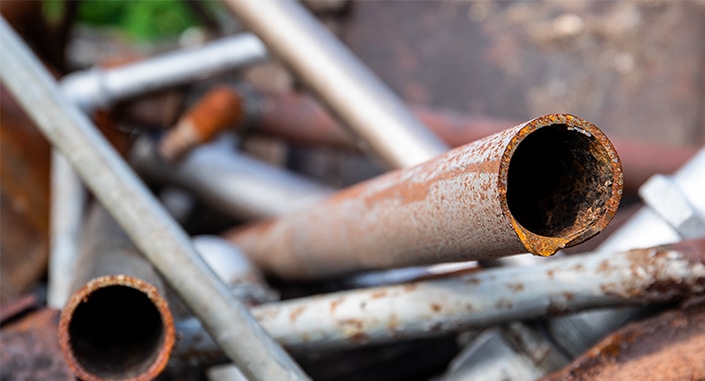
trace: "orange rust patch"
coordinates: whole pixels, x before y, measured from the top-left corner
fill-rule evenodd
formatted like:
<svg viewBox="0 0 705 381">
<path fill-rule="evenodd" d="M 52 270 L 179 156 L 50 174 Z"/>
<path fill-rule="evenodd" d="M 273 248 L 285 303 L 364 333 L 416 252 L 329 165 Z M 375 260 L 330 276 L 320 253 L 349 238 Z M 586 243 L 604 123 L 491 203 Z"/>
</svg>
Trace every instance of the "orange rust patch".
<svg viewBox="0 0 705 381">
<path fill-rule="evenodd" d="M 331 302 L 330 307 L 330 312 L 333 313 L 334 313 L 338 306 L 346 299 L 343 298 L 339 298 L 341 299 L 337 299 Z"/>
<path fill-rule="evenodd" d="M 306 308 L 305 306 L 298 306 L 300 307 L 296 307 L 291 313 L 290 316 L 290 320 L 292 323 L 296 321 L 299 316 L 303 313 Z"/>
<path fill-rule="evenodd" d="M 369 296 L 373 299 L 381 298 L 387 296 L 387 291 L 385 290 L 379 290 L 375 291 Z"/>
<path fill-rule="evenodd" d="M 436 303 L 432 303 L 431 306 L 430 305 L 432 311 L 436 313 L 439 313 L 442 309 L 441 305 L 440 305 Z"/>
</svg>

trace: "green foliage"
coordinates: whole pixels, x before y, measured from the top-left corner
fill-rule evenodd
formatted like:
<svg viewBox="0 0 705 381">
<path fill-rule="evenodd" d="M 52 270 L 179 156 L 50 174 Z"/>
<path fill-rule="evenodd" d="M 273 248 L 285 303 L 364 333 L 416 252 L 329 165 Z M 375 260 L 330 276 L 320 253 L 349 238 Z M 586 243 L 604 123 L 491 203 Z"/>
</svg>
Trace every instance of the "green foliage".
<svg viewBox="0 0 705 381">
<path fill-rule="evenodd" d="M 130 0 L 84 0 L 79 7 L 78 18 L 79 22 L 101 26 L 111 26 L 119 28 L 129 36 L 137 40 L 153 40 L 177 35 L 184 30 L 192 26 L 197 25 L 197 21 L 180 0 L 144 0 L 140 1 Z"/>
</svg>

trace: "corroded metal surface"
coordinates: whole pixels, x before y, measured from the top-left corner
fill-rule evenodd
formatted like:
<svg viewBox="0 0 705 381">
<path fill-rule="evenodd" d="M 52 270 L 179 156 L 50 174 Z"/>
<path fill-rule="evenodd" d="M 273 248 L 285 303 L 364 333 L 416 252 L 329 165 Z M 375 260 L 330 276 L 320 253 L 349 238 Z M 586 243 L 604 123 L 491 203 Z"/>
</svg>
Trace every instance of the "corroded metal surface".
<svg viewBox="0 0 705 381">
<path fill-rule="evenodd" d="M 663 380 L 680 381 L 705 379 L 705 362 L 702 357 L 705 352 L 705 308 L 701 307 L 668 311 L 644 321 L 630 324 L 607 337 L 563 370 L 542 379 L 546 381 L 630 380 L 657 381 Z"/>
<path fill-rule="evenodd" d="M 87 381 L 93 381 L 115 379 L 124 379 L 145 381 L 154 379 L 166 367 L 175 339 L 173 319 L 167 303 L 154 286 L 137 278 L 124 275 L 111 275 L 93 279 L 73 295 L 62 312 L 59 327 L 59 341 L 66 361 L 73 372 L 80 378 Z M 139 292 L 117 298 L 117 292 L 124 292 L 125 289 L 133 289 Z M 99 296 L 100 291 L 110 290 L 111 294 Z M 154 320 L 154 309 L 157 309 L 159 322 Z M 151 302 L 151 306 L 145 306 L 146 298 Z M 145 327 L 154 329 L 145 331 Z"/>
<path fill-rule="evenodd" d="M 240 96 L 233 90 L 226 86 L 217 86 L 211 89 L 182 116 L 175 127 L 168 131 L 162 140 L 159 147 L 160 154 L 168 160 L 173 161 L 183 157 L 194 147 L 200 144 L 211 140 L 218 134 L 240 122 L 244 115 L 243 102 Z"/>
<path fill-rule="evenodd" d="M 499 257 L 528 251 L 540 255 L 550 255 L 562 248 L 582 242 L 601 231 L 613 217 L 622 193 L 622 175 L 618 157 L 610 142 L 594 125 L 572 115 L 547 115 L 455 150 L 415 167 L 390 173 L 341 191 L 311 209 L 228 232 L 229 239 L 240 247 L 264 270 L 288 278 L 317 277 L 358 270 Z"/>
<path fill-rule="evenodd" d="M 60 311 L 52 309 L 39 309 L 3 327 L 0 333 L 2 337 L 2 349 L 0 353 L 0 378 L 4 380 L 44 380 L 69 381 L 76 379 L 64 360 L 58 344 L 57 329 Z"/>
<path fill-rule="evenodd" d="M 626 305 L 651 304 L 682 299 L 705 292 L 705 239 L 673 245 L 615 253 L 597 253 L 571 256 L 548 261 L 542 265 L 501 268 L 438 280 L 350 291 L 296 299 L 254 307 L 252 313 L 273 337 L 292 350 L 303 351 L 309 349 L 344 348 L 440 335 L 471 328 L 480 328 L 521 319 L 564 314 L 581 309 Z M 179 328 L 186 340 L 180 351 L 202 352 L 204 358 L 216 358 L 217 348 L 194 320 L 179 323 Z"/>
<path fill-rule="evenodd" d="M 356 145 L 352 136 L 339 126 L 329 114 L 310 97 L 300 93 L 277 93 L 258 91 L 260 107 L 252 132 L 281 137 L 295 144 L 311 146 L 323 146 L 346 150 L 354 149 Z M 665 145 L 621 138 L 611 139 L 620 157 L 624 171 L 624 191 L 633 194 L 651 176 L 657 173 L 667 174 L 674 172 L 698 151 L 693 146 L 671 147 Z M 503 130 L 517 124 L 515 120 L 484 116 L 475 116 L 457 112 L 417 106 L 412 108 L 417 117 L 451 147 L 456 147 L 467 144 Z"/>
</svg>

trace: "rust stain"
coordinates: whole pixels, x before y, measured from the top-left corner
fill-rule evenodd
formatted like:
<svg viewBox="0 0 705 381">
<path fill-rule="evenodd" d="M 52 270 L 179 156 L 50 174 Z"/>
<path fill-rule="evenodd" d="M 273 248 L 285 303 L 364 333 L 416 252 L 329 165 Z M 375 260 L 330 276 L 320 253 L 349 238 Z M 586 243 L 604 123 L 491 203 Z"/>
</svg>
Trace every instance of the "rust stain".
<svg viewBox="0 0 705 381">
<path fill-rule="evenodd" d="M 297 319 L 304 311 L 307 308 L 304 306 L 299 306 L 295 308 L 294 308 L 289 317 L 291 322 L 294 323 Z"/>
<path fill-rule="evenodd" d="M 570 302 L 571 301 L 575 298 L 575 294 L 568 292 L 564 292 L 563 295 L 566 300 L 566 301 Z"/>
<path fill-rule="evenodd" d="M 523 291 L 525 287 L 523 284 L 519 283 L 511 283 L 506 285 L 507 288 L 515 292 Z"/>
<path fill-rule="evenodd" d="M 331 313 L 335 313 L 336 310 L 339 305 L 344 302 L 345 299 L 343 298 L 338 298 L 340 299 L 333 300 L 330 305 L 330 311 Z"/>
<path fill-rule="evenodd" d="M 418 286 L 418 284 L 414 283 L 410 283 L 402 286 L 402 289 L 406 292 L 411 292 L 415 290 Z"/>
<path fill-rule="evenodd" d="M 370 296 L 370 298 L 374 299 L 381 298 L 385 297 L 388 294 L 386 290 L 382 289 L 380 290 L 374 291 Z"/>
<path fill-rule="evenodd" d="M 598 274 L 602 273 L 607 274 L 611 271 L 610 267 L 609 262 L 608 260 L 603 260 L 599 265 L 596 271 L 597 271 Z"/>
<path fill-rule="evenodd" d="M 442 308 L 441 305 L 436 303 L 432 303 L 430 306 L 432 311 L 436 313 L 437 313 L 441 312 Z"/>
</svg>

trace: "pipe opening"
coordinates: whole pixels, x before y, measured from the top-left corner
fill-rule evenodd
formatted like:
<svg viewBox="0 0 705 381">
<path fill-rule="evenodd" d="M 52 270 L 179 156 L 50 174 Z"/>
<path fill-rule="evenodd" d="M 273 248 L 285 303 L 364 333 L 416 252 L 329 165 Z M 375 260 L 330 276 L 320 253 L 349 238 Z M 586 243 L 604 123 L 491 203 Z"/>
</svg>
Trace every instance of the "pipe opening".
<svg viewBox="0 0 705 381">
<path fill-rule="evenodd" d="M 613 170 L 608 153 L 598 140 L 587 131 L 562 124 L 554 124 L 536 130 L 519 143 L 510 160 L 507 177 L 507 205 L 515 220 L 529 231 L 540 236 L 553 237 L 568 237 L 583 231 L 603 216 L 607 209 L 607 203 L 612 195 Z"/>
<path fill-rule="evenodd" d="M 85 370 L 101 378 L 125 378 L 137 376 L 147 371 L 156 359 L 165 340 L 166 330 L 159 311 L 147 294 L 135 288 L 119 285 L 111 285 L 94 291 L 76 307 L 68 328 L 71 349 L 76 359 Z"/>
</svg>

